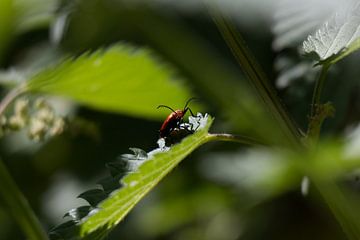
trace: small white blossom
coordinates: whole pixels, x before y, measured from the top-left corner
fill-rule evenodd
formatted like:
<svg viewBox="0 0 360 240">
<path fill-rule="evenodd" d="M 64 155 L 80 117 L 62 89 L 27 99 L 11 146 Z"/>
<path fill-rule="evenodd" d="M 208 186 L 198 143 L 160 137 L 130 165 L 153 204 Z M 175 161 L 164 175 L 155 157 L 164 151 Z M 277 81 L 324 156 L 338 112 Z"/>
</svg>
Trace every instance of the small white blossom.
<svg viewBox="0 0 360 240">
<path fill-rule="evenodd" d="M 26 124 L 26 118 L 25 120 L 22 116 L 18 115 L 14 115 L 9 118 L 8 125 L 7 125 L 10 129 L 15 130 L 19 130 L 25 126 Z"/>
<path fill-rule="evenodd" d="M 54 121 L 55 117 L 55 115 L 52 109 L 50 108 L 43 108 L 41 109 L 36 113 L 35 117 L 42 121 L 46 122 L 46 123 L 50 124 Z"/>
<path fill-rule="evenodd" d="M 29 101 L 24 99 L 19 99 L 17 100 L 16 100 L 14 108 L 15 115 L 26 116 L 28 115 L 29 103 Z"/>
<path fill-rule="evenodd" d="M 49 135 L 55 136 L 53 135 L 58 135 L 64 132 L 65 126 L 65 122 L 63 118 L 56 118 L 54 122 L 52 127 L 51 128 L 49 133 L 51 134 Z"/>
<path fill-rule="evenodd" d="M 31 122 L 28 134 L 30 138 L 34 139 L 35 141 L 39 141 L 43 139 L 47 131 L 48 127 L 46 123 L 40 120 L 35 118 L 36 119 L 32 119 Z"/>
</svg>

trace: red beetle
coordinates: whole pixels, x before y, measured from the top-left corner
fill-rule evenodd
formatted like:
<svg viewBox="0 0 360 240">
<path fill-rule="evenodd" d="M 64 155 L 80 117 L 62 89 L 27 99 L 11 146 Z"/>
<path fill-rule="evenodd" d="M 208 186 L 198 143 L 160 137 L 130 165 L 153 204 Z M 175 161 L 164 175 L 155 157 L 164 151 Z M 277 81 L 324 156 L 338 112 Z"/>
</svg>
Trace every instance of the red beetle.
<svg viewBox="0 0 360 240">
<path fill-rule="evenodd" d="M 163 107 L 170 109 L 172 112 L 165 120 L 162 125 L 159 131 L 159 134 L 160 138 L 164 138 L 169 136 L 172 131 L 177 128 L 177 129 L 181 129 L 180 125 L 182 122 L 183 118 L 188 110 L 189 110 L 192 116 L 194 116 L 193 112 L 191 110 L 188 106 L 189 102 L 197 98 L 190 98 L 186 103 L 183 109 L 184 110 L 177 109 L 179 110 L 174 110 L 171 108 L 165 105 L 159 105 L 156 109 Z"/>
</svg>

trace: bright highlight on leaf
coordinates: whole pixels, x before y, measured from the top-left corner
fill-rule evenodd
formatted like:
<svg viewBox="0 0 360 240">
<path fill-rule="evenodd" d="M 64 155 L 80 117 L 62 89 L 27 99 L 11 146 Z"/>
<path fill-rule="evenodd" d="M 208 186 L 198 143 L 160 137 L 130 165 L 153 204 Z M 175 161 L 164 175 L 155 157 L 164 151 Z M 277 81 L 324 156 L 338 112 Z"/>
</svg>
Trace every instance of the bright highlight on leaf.
<svg viewBox="0 0 360 240">
<path fill-rule="evenodd" d="M 359 37 L 360 39 L 360 3 L 353 2 L 344 9 L 338 12 L 335 16 L 313 35 L 309 36 L 307 40 L 303 44 L 303 49 L 306 54 L 315 54 L 317 59 L 322 62 L 330 61 L 330 62 L 334 63 L 354 51 L 360 48 Z"/>
<path fill-rule="evenodd" d="M 77 58 L 67 60 L 54 67 L 44 70 L 32 77 L 28 84 L 28 90 L 36 92 L 41 92 L 66 96 L 86 105 L 102 110 L 117 112 L 134 116 L 156 119 L 157 118 L 163 118 L 164 112 L 160 111 L 156 111 L 155 106 L 162 102 L 172 106 L 179 106 L 190 97 L 190 93 L 179 79 L 175 79 L 176 75 L 173 69 L 165 64 L 157 60 L 155 55 L 149 49 L 141 49 L 125 44 L 119 44 L 104 50 L 84 54 Z"/>
<path fill-rule="evenodd" d="M 108 165 L 112 176 L 100 182 L 102 189 L 95 189 L 87 191 L 79 196 L 88 201 L 92 207 L 84 206 L 71 210 L 65 216 L 73 217 L 73 220 L 65 223 L 54 229 L 51 234 L 52 239 L 102 239 L 121 221 L 136 204 L 188 155 L 197 148 L 208 141 L 208 130 L 210 127 L 213 119 L 205 115 L 197 131 L 193 134 L 185 138 L 181 143 L 174 145 L 170 148 L 156 149 L 148 153 L 136 148 L 132 148 L 133 154 L 123 154 L 119 160 Z"/>
</svg>

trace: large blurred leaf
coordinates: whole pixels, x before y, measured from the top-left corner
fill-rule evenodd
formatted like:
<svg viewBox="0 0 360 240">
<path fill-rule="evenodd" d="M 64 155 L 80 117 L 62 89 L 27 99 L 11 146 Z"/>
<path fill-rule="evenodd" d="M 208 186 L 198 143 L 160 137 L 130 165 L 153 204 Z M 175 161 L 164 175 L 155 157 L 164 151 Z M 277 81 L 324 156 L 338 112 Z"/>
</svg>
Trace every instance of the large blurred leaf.
<svg viewBox="0 0 360 240">
<path fill-rule="evenodd" d="M 205 126 L 190 136 L 186 138 L 180 143 L 165 151 L 157 149 L 148 154 L 148 159 L 142 160 L 141 164 L 127 174 L 121 181 L 123 187 L 116 191 L 111 193 L 106 199 L 99 204 L 90 212 L 88 216 L 76 222 L 69 222 L 64 225 L 60 225 L 52 234 L 55 239 L 101 239 L 108 234 L 110 230 L 114 228 L 141 199 L 153 188 L 175 167 L 188 155 L 197 148 L 209 140 L 208 135 L 208 130 L 212 122 L 212 118 L 205 118 L 207 121 Z M 68 215 L 77 217 L 83 215 L 85 207 L 81 207 L 76 210 L 72 210 Z M 85 192 L 81 197 L 93 199 L 95 195 L 89 192 L 95 192 L 95 190 Z M 136 159 L 143 159 L 143 154 L 135 149 Z M 108 184 L 101 183 L 106 192 Z M 114 164 L 112 174 L 115 175 L 115 171 Z M 97 196 L 101 190 L 96 190 Z M 118 168 L 123 162 L 116 165 Z"/>
<path fill-rule="evenodd" d="M 156 110 L 156 106 L 160 104 L 165 104 L 175 107 L 181 107 L 185 100 L 190 97 L 189 93 L 179 79 L 175 79 L 175 75 L 174 70 L 165 64 L 160 62 L 152 52 L 146 49 L 137 49 L 126 44 L 119 44 L 104 50 L 89 54 L 84 54 L 75 59 L 69 59 L 54 67 L 44 70 L 32 77 L 28 84 L 28 89 L 31 91 L 67 96 L 84 104 L 103 110 L 118 112 L 135 116 L 151 118 L 158 118 L 164 115 L 164 111 Z"/>
<path fill-rule="evenodd" d="M 276 3 L 276 9 L 274 13 L 274 23 L 272 28 L 275 38 L 273 42 L 273 46 L 275 50 L 281 50 L 288 47 L 297 47 L 306 37 L 314 31 L 329 18 L 335 13 L 335 11 L 344 5 L 344 1 L 332 0 L 305 0 L 301 1 L 287 0 L 281 0 Z"/>
<path fill-rule="evenodd" d="M 315 54 L 318 61 L 334 63 L 349 54 L 360 48 L 360 43 L 359 39 L 360 35 L 360 3 L 352 3 L 340 10 L 331 20 L 324 24 L 322 28 L 317 31 L 316 34 L 309 36 L 307 40 L 303 44 L 304 51 L 308 54 Z"/>
<path fill-rule="evenodd" d="M 300 190 L 300 178 L 305 175 L 322 183 L 325 183 L 337 179 L 342 178 L 354 169 L 360 167 L 360 154 L 354 154 L 355 150 L 354 144 L 358 148 L 358 138 L 345 143 L 341 143 L 334 141 L 322 142 L 318 148 L 306 150 L 300 153 L 266 148 L 262 149 L 258 148 L 236 153 L 218 153 L 206 157 L 201 168 L 206 176 L 219 182 L 230 184 L 243 192 L 245 198 L 246 193 L 250 196 L 253 204 L 259 201 L 266 200 L 295 187 Z"/>
<path fill-rule="evenodd" d="M 231 153 L 219 153 L 208 156 L 206 158 L 202 163 L 202 169 L 205 176 L 218 182 L 232 185 L 234 187 L 240 190 L 244 199 L 250 198 L 251 205 L 258 204 L 259 201 L 262 201 L 283 193 L 295 185 L 300 183 L 301 175 L 296 167 L 294 163 L 294 159 L 288 159 L 284 153 L 280 152 L 272 151 L 269 149 L 252 149 L 245 152 Z"/>
</svg>

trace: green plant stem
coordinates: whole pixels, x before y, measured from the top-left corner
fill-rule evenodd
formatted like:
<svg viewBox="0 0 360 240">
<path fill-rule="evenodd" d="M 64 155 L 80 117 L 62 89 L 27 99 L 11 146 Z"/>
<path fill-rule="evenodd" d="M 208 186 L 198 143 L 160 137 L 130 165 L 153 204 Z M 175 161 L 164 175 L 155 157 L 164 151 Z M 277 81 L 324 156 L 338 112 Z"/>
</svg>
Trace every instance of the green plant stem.
<svg viewBox="0 0 360 240">
<path fill-rule="evenodd" d="M 311 179 L 318 190 L 324 201 L 328 205 L 329 209 L 332 213 L 342 228 L 349 240 L 355 240 L 360 239 L 360 229 L 359 218 L 357 217 L 355 209 L 351 206 L 356 206 L 342 190 L 335 181 L 330 180 L 326 181 L 316 178 L 316 175 L 312 174 Z M 310 142 L 309 146 L 316 146 L 318 142 L 321 128 L 321 126 L 326 117 L 332 116 L 334 110 L 330 103 L 325 104 L 321 104 L 321 96 L 325 83 L 330 64 L 324 64 L 322 67 L 319 77 L 316 81 L 314 88 L 311 107 L 308 132 L 308 142 Z"/>
<path fill-rule="evenodd" d="M 11 102 L 25 91 L 25 86 L 23 85 L 19 85 L 19 86 L 14 88 L 8 92 L 6 96 L 1 100 L 0 105 L 0 115 L 1 117 L 4 113 L 4 112 L 8 106 Z"/>
<path fill-rule="evenodd" d="M 288 139 L 297 149 L 301 144 L 301 134 L 296 124 L 292 119 L 277 95 L 276 91 L 270 83 L 260 65 L 256 60 L 240 34 L 218 11 L 218 9 L 208 5 L 208 7 L 210 14 L 227 44 L 238 62 L 241 66 L 243 71 L 247 76 L 256 91 L 257 91 L 258 95 L 266 107 L 279 124 L 280 128 Z"/>
<path fill-rule="evenodd" d="M 289 116 L 276 95 L 275 91 L 269 83 L 261 69 L 250 52 L 241 36 L 237 32 L 225 19 L 210 8 L 211 14 L 223 37 L 231 49 L 233 54 L 252 83 L 262 99 L 264 103 L 268 106 L 270 111 L 283 128 L 284 133 L 289 136 L 289 139 L 296 143 L 302 138 L 295 124 Z M 357 219 L 352 216 L 352 212 L 348 208 L 345 195 L 339 189 L 335 187 L 335 184 L 330 187 L 324 186 L 320 184 L 316 181 L 318 190 L 347 235 L 351 240 L 360 239 L 360 229 L 357 223 Z M 311 139 L 315 139 L 315 144 L 317 143 L 320 132 L 321 125 L 325 117 L 320 122 L 317 115 L 321 102 L 321 96 L 330 64 L 325 64 L 322 69 L 319 77 L 315 85 L 312 101 L 310 121 L 313 121 L 309 124 L 319 131 L 309 131 L 314 133 Z"/>
<path fill-rule="evenodd" d="M 357 202 L 354 203 L 351 198 L 349 199 L 336 182 L 331 181 L 331 180 L 325 183 L 321 180 L 317 180 L 316 178 L 312 178 L 315 186 L 316 186 L 321 196 L 328 206 L 335 218 L 339 223 L 344 232 L 349 240 L 356 240 L 360 239 L 360 224 L 358 214 L 358 209 L 354 209 L 353 206 L 357 206 Z"/>
<path fill-rule="evenodd" d="M 40 223 L 31 209 L 27 201 L 18 188 L 8 172 L 4 163 L 0 160 L 0 195 L 6 207 L 5 210 L 9 211 L 19 224 L 26 235 L 28 239 L 35 240 L 47 240 L 48 238 Z"/>
<path fill-rule="evenodd" d="M 319 78 L 316 81 L 313 93 L 311 108 L 311 117 L 314 117 L 316 113 L 316 109 L 319 105 L 321 100 L 321 95 L 326 79 L 327 74 L 330 66 L 328 65 L 324 65 L 321 70 Z"/>
<path fill-rule="evenodd" d="M 18 223 L 23 230 L 29 240 L 47 240 L 48 238 L 39 221 L 29 205 L 26 199 L 18 188 L 15 182 L 12 178 L 3 162 L 0 159 L 0 196 L 2 200 L 6 207 L 5 209 L 11 214 Z M 0 104 L 0 116 L 2 116 L 7 108 L 13 101 L 17 97 L 23 93 L 25 89 L 23 85 L 19 85 L 18 87 L 11 90 L 3 99 Z"/>
<path fill-rule="evenodd" d="M 209 133 L 207 136 L 207 140 L 210 141 L 222 141 L 233 142 L 242 144 L 258 146 L 260 145 L 264 145 L 264 144 L 257 140 L 246 136 L 229 134 L 221 133 L 213 134 Z"/>
</svg>

